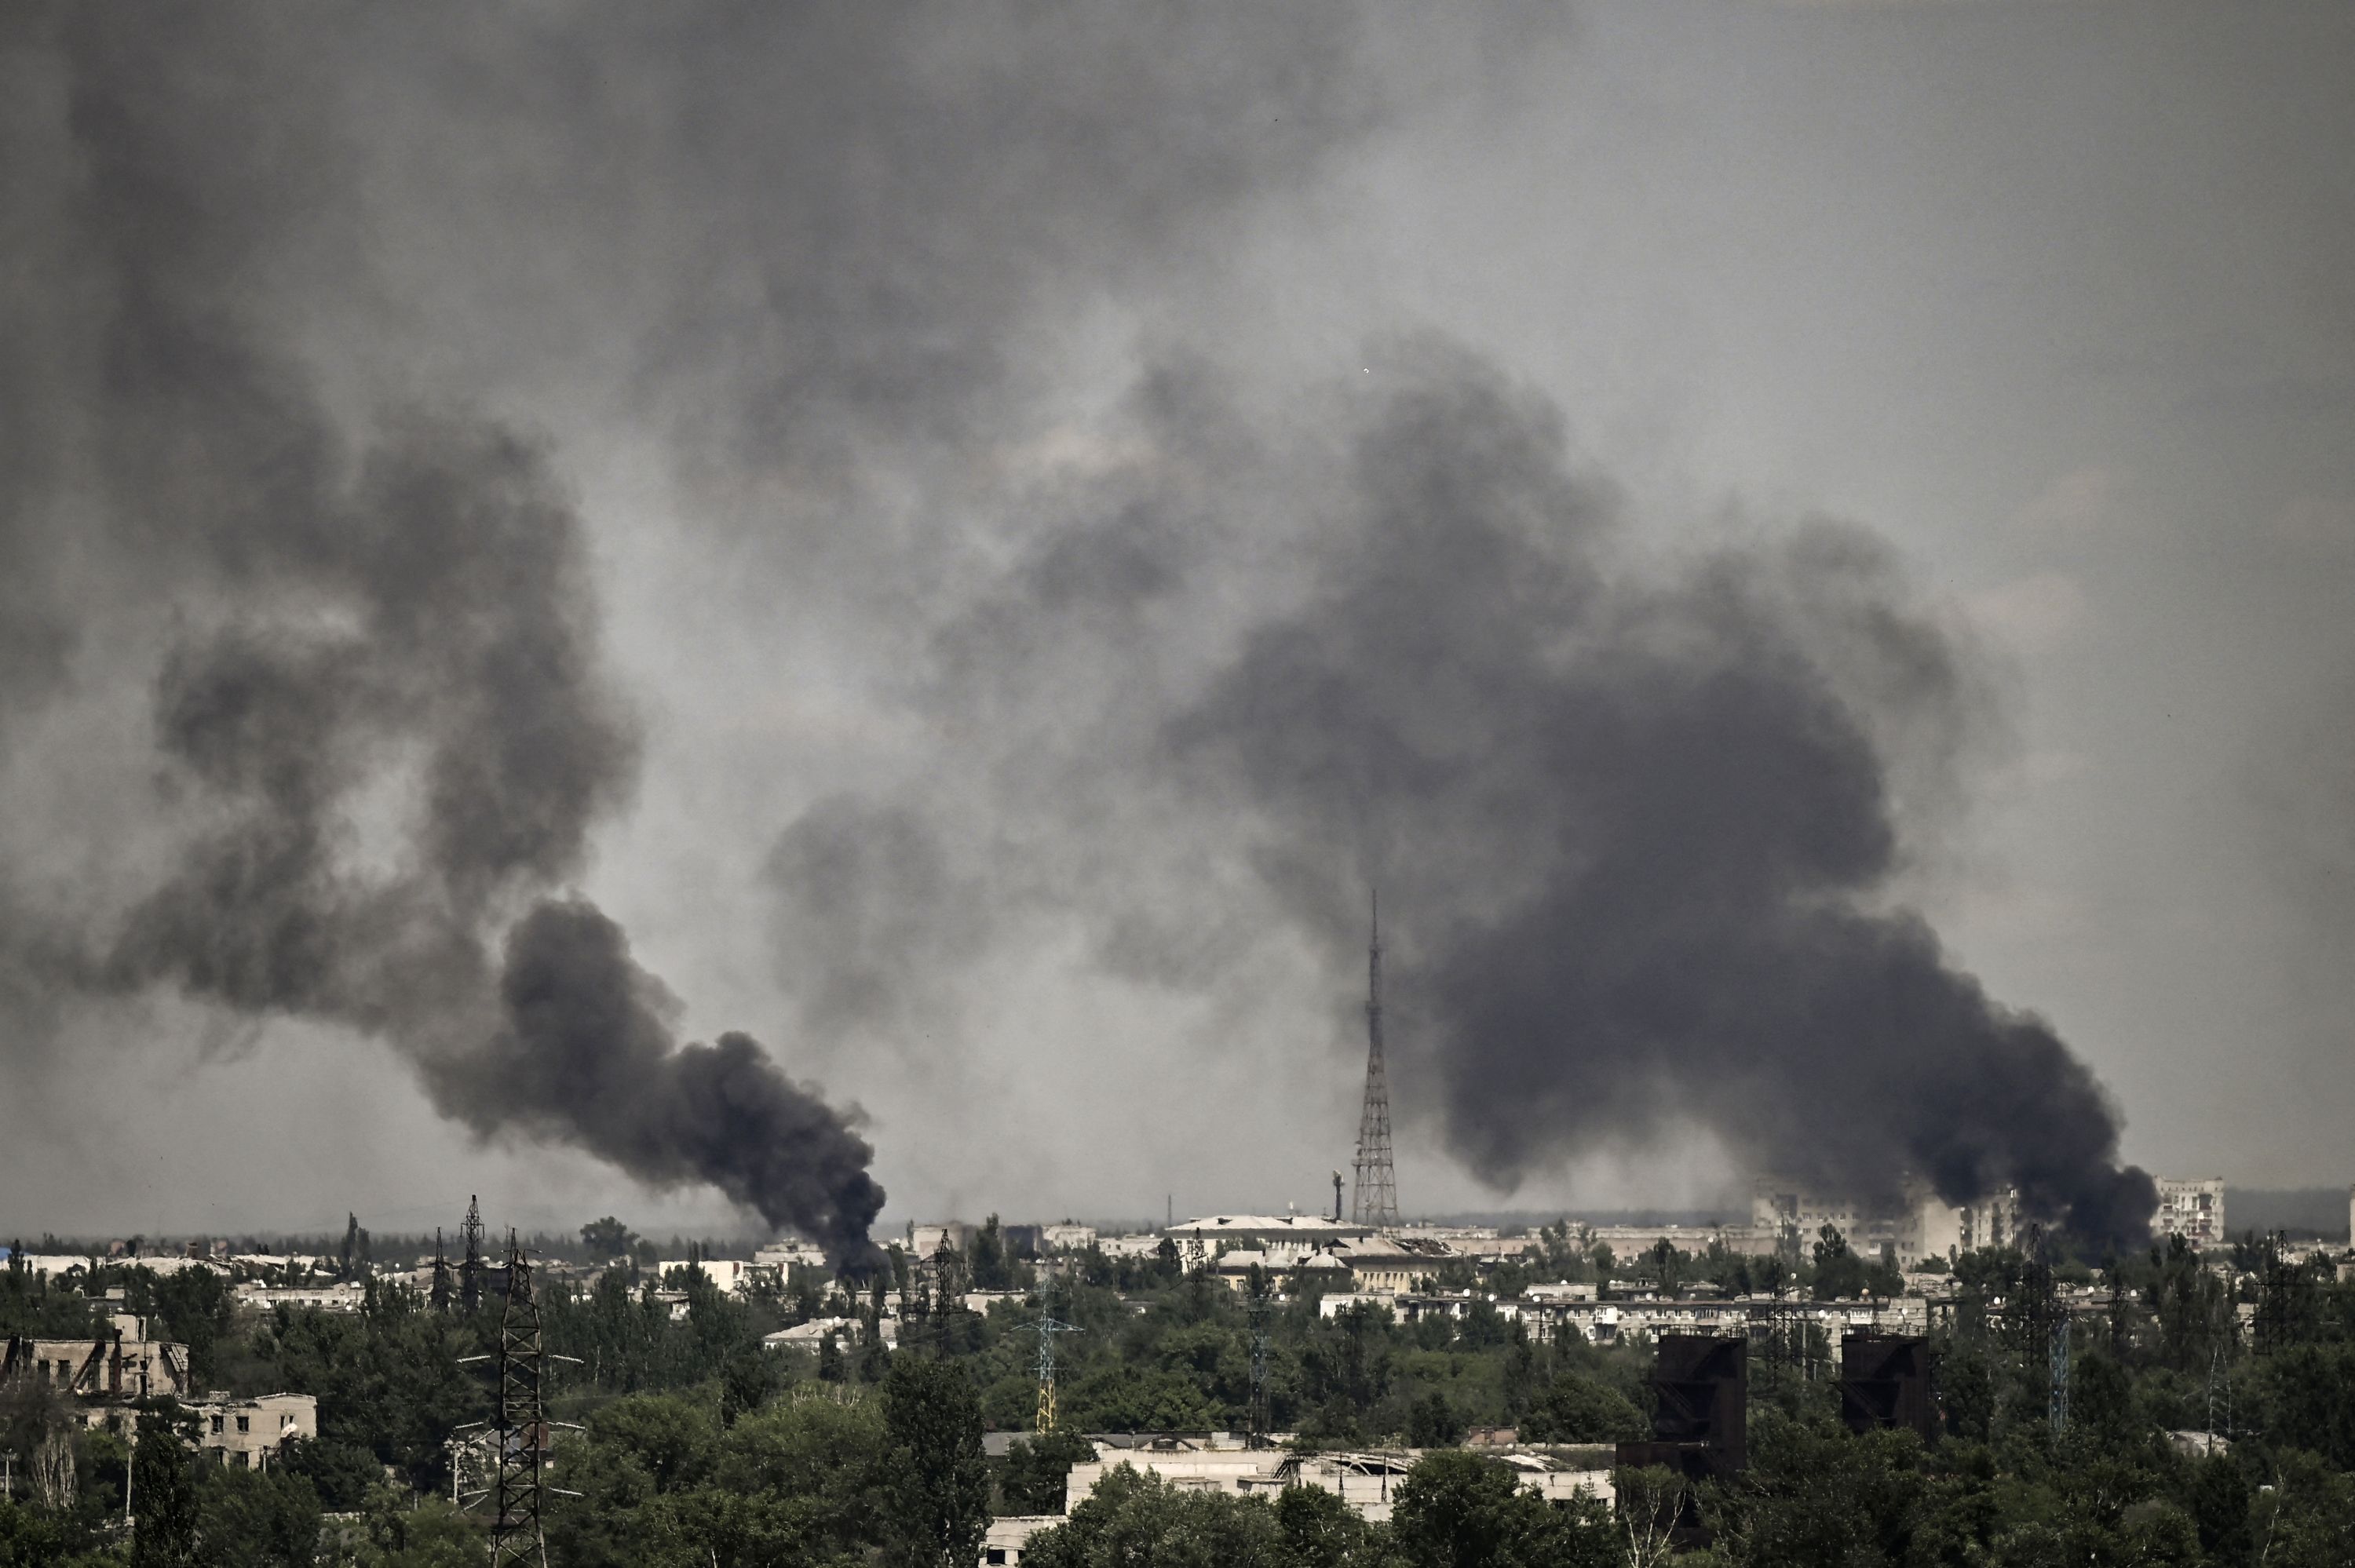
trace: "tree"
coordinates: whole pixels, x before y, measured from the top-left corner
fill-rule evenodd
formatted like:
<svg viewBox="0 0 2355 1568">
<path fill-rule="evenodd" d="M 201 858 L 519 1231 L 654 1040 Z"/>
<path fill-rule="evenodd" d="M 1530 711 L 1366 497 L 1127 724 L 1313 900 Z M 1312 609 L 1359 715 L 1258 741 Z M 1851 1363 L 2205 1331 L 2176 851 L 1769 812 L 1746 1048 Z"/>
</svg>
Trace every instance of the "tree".
<svg viewBox="0 0 2355 1568">
<path fill-rule="evenodd" d="M 1273 1505 L 1289 1568 L 1346 1568 L 1376 1561 L 1379 1531 L 1337 1494 L 1320 1488 L 1295 1485 L 1284 1488 Z"/>
<path fill-rule="evenodd" d="M 1411 1446 L 1422 1448 L 1451 1447 L 1460 1440 L 1464 1425 L 1444 1394 L 1437 1389 L 1431 1389 L 1416 1401 L 1410 1410 L 1408 1425 L 1408 1440 Z"/>
<path fill-rule="evenodd" d="M 1628 1568 L 1652 1568 L 1669 1560 L 1674 1551 L 1673 1534 L 1689 1502 L 1690 1488 L 1684 1478 L 1664 1466 L 1625 1468 L 1615 1478 L 1617 1513 Z"/>
<path fill-rule="evenodd" d="M 1124 1464 L 1108 1472 L 1087 1499 L 1076 1506 L 1064 1524 L 1032 1535 L 1022 1554 L 1027 1568 L 1284 1568 L 1283 1542 L 1275 1512 L 1263 1501 L 1178 1488 Z"/>
<path fill-rule="evenodd" d="M 132 1510 L 135 1524 L 131 1554 L 132 1568 L 194 1568 L 207 1560 L 198 1553 L 199 1509 L 188 1444 L 177 1429 L 180 1423 L 176 1407 L 167 1404 L 163 1411 L 141 1414 L 131 1467 Z"/>
<path fill-rule="evenodd" d="M 308 1568 L 314 1562 L 321 1526 L 320 1502 L 307 1479 L 278 1467 L 258 1471 L 223 1466 L 209 1467 L 198 1490 L 198 1538 L 208 1568 Z"/>
<path fill-rule="evenodd" d="M 1498 1461 L 1457 1448 L 1428 1453 L 1401 1481 L 1394 1494 L 1392 1529 L 1394 1547 L 1412 1568 L 1519 1568 L 1545 1563 L 1555 1525 L 1550 1506 L 1533 1492 L 1522 1489 L 1514 1472 Z"/>
<path fill-rule="evenodd" d="M 580 1233 L 583 1247 L 592 1261 L 602 1263 L 629 1256 L 637 1241 L 634 1233 L 614 1216 L 607 1215 L 583 1225 Z"/>
<path fill-rule="evenodd" d="M 890 1456 L 900 1562 L 926 1568 L 969 1568 L 978 1558 L 988 1520 L 989 1473 L 983 1451 L 978 1398 L 969 1372 L 961 1362 L 907 1354 L 895 1358 L 882 1383 L 885 1435 Z"/>
<path fill-rule="evenodd" d="M 1642 1412 L 1625 1395 L 1591 1378 L 1575 1373 L 1558 1374 L 1540 1402 L 1524 1419 L 1519 1431 L 1523 1440 L 1540 1443 L 1597 1443 L 1640 1440 L 1648 1435 L 1649 1425 Z"/>
<path fill-rule="evenodd" d="M 1867 1293 L 1870 1273 L 1863 1260 L 1852 1251 L 1844 1234 L 1837 1227 L 1828 1223 L 1820 1228 L 1818 1240 L 1813 1245 L 1813 1296 L 1819 1300 L 1858 1298 Z"/>
<path fill-rule="evenodd" d="M 1017 1438 L 1010 1444 L 999 1472 L 999 1487 L 1007 1514 L 1047 1515 L 1064 1512 L 1069 1475 L 1073 1466 L 1095 1458 L 1093 1445 L 1075 1432 L 1058 1427 L 1030 1439 Z"/>
</svg>

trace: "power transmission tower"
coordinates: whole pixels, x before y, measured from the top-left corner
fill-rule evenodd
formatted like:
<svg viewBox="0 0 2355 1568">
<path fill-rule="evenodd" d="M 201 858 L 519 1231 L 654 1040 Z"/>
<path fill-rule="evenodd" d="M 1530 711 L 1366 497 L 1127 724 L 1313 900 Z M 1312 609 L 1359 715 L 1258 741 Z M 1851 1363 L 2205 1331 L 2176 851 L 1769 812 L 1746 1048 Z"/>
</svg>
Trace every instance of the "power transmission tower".
<svg viewBox="0 0 2355 1568">
<path fill-rule="evenodd" d="M 1247 1421 L 1247 1445 L 1253 1449 L 1269 1446 L 1271 1424 L 1268 1377 L 1271 1303 L 1266 1281 L 1263 1277 L 1256 1279 L 1246 1307 L 1252 1343 L 1250 1400 Z"/>
<path fill-rule="evenodd" d="M 496 1467 L 490 1551 L 491 1568 L 519 1564 L 546 1568 L 546 1551 L 541 1524 L 543 1485 L 541 1455 L 549 1436 L 542 1399 L 543 1343 L 527 1258 L 510 1233 L 506 1299 L 502 1313 L 497 1357 Z"/>
<path fill-rule="evenodd" d="M 485 1271 L 483 1254 L 484 1225 L 480 1215 L 478 1198 L 470 1195 L 470 1203 L 461 1232 L 464 1248 L 460 1277 L 460 1306 L 470 1315 L 478 1308 L 482 1300 Z"/>
<path fill-rule="evenodd" d="M 430 1307 L 436 1312 L 447 1312 L 452 1305 L 453 1288 L 450 1270 L 446 1258 L 442 1229 L 437 1226 L 435 1252 L 429 1297 Z"/>
<path fill-rule="evenodd" d="M 1354 1223 L 1394 1229 L 1400 1223 L 1391 1149 L 1390 1106 L 1381 1025 L 1380 957 L 1378 894 L 1373 904 L 1369 973 L 1369 986 L 1366 1010 L 1369 1041 L 1368 1066 L 1356 1160 L 1351 1218 Z"/>
<path fill-rule="evenodd" d="M 2060 1292 L 2052 1266 L 2051 1244 L 2041 1225 L 2030 1227 L 2014 1316 L 2014 1329 L 2023 1360 L 2043 1352 L 2048 1378 L 2048 1420 L 2056 1437 L 2065 1432 L 2068 1424 L 2071 1350 L 2069 1312 Z"/>
<path fill-rule="evenodd" d="M 1055 1319 L 1051 1314 L 1051 1290 L 1041 1294 L 1039 1319 L 1030 1326 L 1039 1337 L 1037 1361 L 1039 1393 L 1035 1429 L 1041 1436 L 1054 1429 L 1057 1419 L 1056 1398 L 1056 1337 L 1060 1334 L 1084 1331 L 1074 1325 Z"/>
</svg>

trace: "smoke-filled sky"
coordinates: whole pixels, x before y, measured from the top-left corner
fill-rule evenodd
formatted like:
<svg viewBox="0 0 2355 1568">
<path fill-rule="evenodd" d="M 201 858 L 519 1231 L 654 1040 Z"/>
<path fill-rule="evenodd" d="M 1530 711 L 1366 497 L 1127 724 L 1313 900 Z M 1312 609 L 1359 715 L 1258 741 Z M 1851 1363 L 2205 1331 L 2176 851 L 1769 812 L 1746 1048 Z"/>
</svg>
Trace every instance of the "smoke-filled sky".
<svg viewBox="0 0 2355 1568">
<path fill-rule="evenodd" d="M 0 1228 L 112 1231 L 452 1224 L 475 1191 L 495 1223 L 801 1224 L 848 1245 L 867 1214 L 1059 1217 L 1323 1203 L 1355 1138 L 1366 898 L 1382 888 L 1401 1199 L 1410 1211 L 1716 1202 L 1766 1167 L 1871 1187 L 1903 1167 L 1955 1190 L 2010 1181 L 2090 1231 L 2131 1230 L 2134 1165 L 2269 1186 L 2340 1182 L 2355 1075 L 2355 19 L 2342 5 L 1624 3 L 1405 13 L 1378 6 L 12 7 L 0 39 Z"/>
</svg>

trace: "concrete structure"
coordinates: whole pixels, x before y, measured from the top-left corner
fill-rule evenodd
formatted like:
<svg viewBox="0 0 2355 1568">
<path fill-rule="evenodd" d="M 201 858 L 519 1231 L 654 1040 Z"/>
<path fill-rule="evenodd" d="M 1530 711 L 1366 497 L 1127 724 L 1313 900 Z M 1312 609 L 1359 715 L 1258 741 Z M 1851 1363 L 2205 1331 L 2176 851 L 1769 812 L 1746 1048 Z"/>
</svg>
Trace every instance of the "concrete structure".
<svg viewBox="0 0 2355 1568">
<path fill-rule="evenodd" d="M 1926 1257 L 1952 1257 L 1961 1252 L 2015 1244 L 2020 1228 L 2015 1196 L 2007 1191 L 1963 1206 L 1946 1203 L 1921 1181 L 1906 1180 L 1897 1199 L 1884 1202 L 1861 1202 L 1850 1196 L 1817 1192 L 1770 1176 L 1753 1183 L 1752 1231 L 1792 1238 L 1804 1256 L 1828 1224 L 1841 1232 L 1853 1251 L 1870 1259 L 1890 1252 L 1901 1268 L 1913 1268 Z"/>
<path fill-rule="evenodd" d="M 1124 1464 L 1182 1489 L 1272 1499 L 1287 1486 L 1310 1486 L 1331 1491 L 1370 1521 L 1390 1519 L 1395 1488 L 1422 1456 L 1421 1449 L 1296 1454 L 1279 1448 L 1248 1449 L 1237 1436 L 1218 1435 L 1153 1436 L 1141 1441 L 1093 1436 L 1096 1459 L 1073 1466 L 1066 1488 L 1066 1512 L 1088 1498 L 1105 1476 Z M 1495 1454 L 1516 1471 L 1523 1487 L 1550 1499 L 1564 1499 L 1583 1489 L 1610 1503 L 1614 1495 L 1608 1468 L 1568 1466 L 1547 1453 L 1507 1449 Z"/>
<path fill-rule="evenodd" d="M 235 1287 L 234 1298 L 240 1305 L 258 1308 L 266 1310 L 280 1305 L 335 1312 L 358 1312 L 362 1307 L 367 1287 L 357 1281 L 320 1287 L 279 1287 L 243 1284 Z"/>
<path fill-rule="evenodd" d="M 75 1270 L 88 1272 L 94 1267 L 144 1267 L 160 1276 L 197 1269 L 223 1275 L 229 1271 L 225 1265 L 208 1259 L 172 1255 L 94 1257 L 88 1255 L 51 1255 L 27 1253 L 11 1255 L 8 1247 L 0 1246 L 0 1256 L 12 1267 L 20 1267 L 37 1278 L 58 1279 Z"/>
<path fill-rule="evenodd" d="M 1062 1524 L 1062 1515 L 994 1517 L 989 1522 L 980 1560 L 983 1568 L 1009 1568 L 1021 1563 L 1023 1551 L 1031 1536 L 1039 1531 Z"/>
<path fill-rule="evenodd" d="M 1259 1250 L 1286 1269 L 1311 1253 L 1335 1249 L 1338 1244 L 1363 1244 L 1376 1235 L 1375 1228 L 1369 1224 L 1336 1221 L 1322 1215 L 1267 1215 L 1231 1214 L 1204 1216 L 1172 1224 L 1164 1234 L 1178 1245 L 1181 1262 L 1189 1269 L 1215 1260 L 1224 1251 L 1234 1248 Z"/>
<path fill-rule="evenodd" d="M 238 1401 L 222 1393 L 212 1393 L 192 1405 L 197 1418 L 199 1450 L 231 1468 L 263 1469 L 287 1441 L 314 1439 L 317 1435 L 316 1400 L 311 1395 L 282 1393 Z"/>
<path fill-rule="evenodd" d="M 186 1398 L 189 1392 L 189 1362 L 186 1345 L 146 1339 L 144 1319 L 133 1314 L 118 1314 L 110 1319 L 107 1328 L 91 1338 L 64 1340 L 10 1337 L 0 1355 L 0 1382 L 31 1377 L 83 1404 L 90 1425 L 123 1425 L 120 1421 L 104 1421 L 105 1413 L 147 1398 Z"/>
<path fill-rule="evenodd" d="M 816 1352 L 829 1333 L 836 1338 L 839 1347 L 847 1352 L 855 1350 L 863 1327 L 859 1319 L 837 1317 L 816 1319 L 768 1334 L 762 1342 L 769 1351 L 797 1350 Z M 897 1349 L 899 1324 L 888 1316 L 879 1322 L 879 1339 L 887 1349 Z"/>
<path fill-rule="evenodd" d="M 1041 1246 L 1046 1251 L 1085 1252 L 1097 1245 L 1097 1232 L 1094 1227 L 1070 1222 L 1040 1225 Z"/>
<path fill-rule="evenodd" d="M 823 1248 L 815 1243 L 800 1238 L 788 1236 L 757 1249 L 753 1260 L 755 1264 L 776 1269 L 781 1278 L 794 1266 L 822 1268 L 827 1266 L 827 1259 Z"/>
<path fill-rule="evenodd" d="M 1273 1287 L 1281 1292 L 1288 1282 L 1305 1278 L 1318 1282 L 1321 1288 L 1347 1291 L 1354 1288 L 1349 1264 L 1333 1252 L 1316 1252 L 1286 1266 L 1265 1251 L 1257 1249 L 1237 1249 L 1221 1254 L 1212 1267 L 1213 1274 L 1231 1289 L 1241 1293 L 1248 1290 L 1252 1267 L 1258 1266 L 1269 1277 Z"/>
<path fill-rule="evenodd" d="M 782 1271 L 777 1266 L 758 1260 L 699 1258 L 666 1261 L 657 1265 L 656 1277 L 667 1281 L 675 1270 L 684 1270 L 691 1266 L 699 1268 L 723 1294 L 743 1297 L 751 1293 L 755 1287 L 764 1283 L 774 1288 L 782 1283 Z"/>
<path fill-rule="evenodd" d="M 2226 1241 L 2224 1184 L 2222 1178 L 2185 1179 L 2158 1178 L 2158 1205 L 2151 1224 L 2156 1235 L 2180 1235 L 2196 1249 L 2221 1245 Z"/>
<path fill-rule="evenodd" d="M 907 1226 L 904 1245 L 910 1257 L 917 1261 L 929 1259 L 945 1245 L 951 1251 L 962 1253 L 969 1248 L 977 1228 L 964 1221 L 949 1221 L 921 1224 L 911 1221 Z"/>
</svg>

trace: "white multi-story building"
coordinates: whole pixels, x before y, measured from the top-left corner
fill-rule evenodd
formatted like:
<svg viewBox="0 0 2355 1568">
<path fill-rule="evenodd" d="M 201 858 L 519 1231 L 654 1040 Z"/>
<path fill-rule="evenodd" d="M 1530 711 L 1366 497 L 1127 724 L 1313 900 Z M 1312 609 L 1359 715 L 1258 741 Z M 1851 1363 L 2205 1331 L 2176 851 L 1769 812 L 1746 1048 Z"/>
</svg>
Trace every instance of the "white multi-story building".
<svg viewBox="0 0 2355 1568">
<path fill-rule="evenodd" d="M 2224 1184 L 2222 1178 L 2183 1179 L 2158 1178 L 2158 1207 L 2152 1220 L 2152 1231 L 2162 1235 L 2180 1235 L 2194 1247 L 2214 1246 L 2226 1241 Z"/>
</svg>

